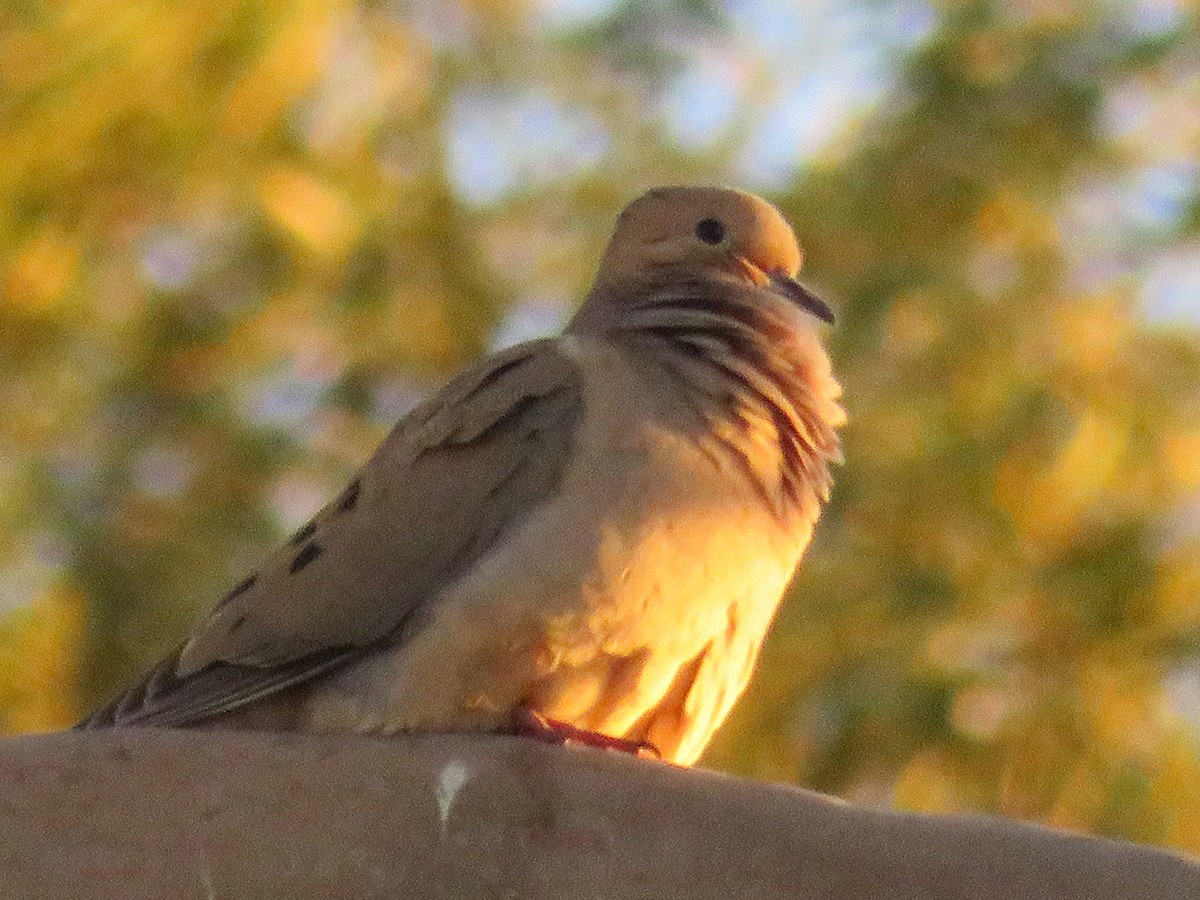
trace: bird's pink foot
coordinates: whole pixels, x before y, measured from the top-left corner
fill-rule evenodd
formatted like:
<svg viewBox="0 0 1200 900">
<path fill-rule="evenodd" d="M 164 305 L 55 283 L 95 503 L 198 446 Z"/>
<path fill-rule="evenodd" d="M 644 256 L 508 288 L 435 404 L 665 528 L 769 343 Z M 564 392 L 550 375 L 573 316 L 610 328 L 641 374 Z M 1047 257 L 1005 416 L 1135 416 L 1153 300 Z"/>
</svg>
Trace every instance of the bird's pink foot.
<svg viewBox="0 0 1200 900">
<path fill-rule="evenodd" d="M 512 723 L 513 733 L 556 745 L 579 744 L 600 749 L 610 749 L 636 756 L 661 759 L 661 754 L 655 746 L 648 741 L 619 738 L 580 728 L 559 720 L 552 719 L 522 705 L 514 711 Z"/>
</svg>

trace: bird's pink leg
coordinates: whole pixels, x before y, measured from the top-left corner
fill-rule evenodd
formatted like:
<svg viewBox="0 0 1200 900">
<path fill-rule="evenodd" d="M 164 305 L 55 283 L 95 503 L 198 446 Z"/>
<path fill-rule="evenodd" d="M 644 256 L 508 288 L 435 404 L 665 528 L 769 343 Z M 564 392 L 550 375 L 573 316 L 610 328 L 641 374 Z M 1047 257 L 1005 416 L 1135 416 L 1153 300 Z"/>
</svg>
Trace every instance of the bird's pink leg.
<svg viewBox="0 0 1200 900">
<path fill-rule="evenodd" d="M 559 720 L 548 718 L 526 706 L 520 706 L 514 712 L 512 718 L 512 730 L 514 734 L 526 736 L 548 743 L 559 745 L 573 743 L 601 749 L 611 749 L 637 756 L 645 756 L 661 760 L 661 754 L 655 746 L 648 741 L 619 738 L 580 728 Z"/>
</svg>

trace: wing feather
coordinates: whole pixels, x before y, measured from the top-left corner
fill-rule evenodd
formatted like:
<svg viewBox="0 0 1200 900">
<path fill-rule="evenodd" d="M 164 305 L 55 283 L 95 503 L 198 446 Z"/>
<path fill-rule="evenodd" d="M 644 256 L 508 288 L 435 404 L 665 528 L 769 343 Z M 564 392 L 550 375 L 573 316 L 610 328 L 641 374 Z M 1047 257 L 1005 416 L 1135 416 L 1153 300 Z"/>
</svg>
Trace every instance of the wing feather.
<svg viewBox="0 0 1200 900">
<path fill-rule="evenodd" d="M 186 725 L 231 711 L 327 673 L 380 643 L 399 639 L 405 628 L 417 628 L 423 617 L 414 614 L 491 547 L 506 529 L 552 495 L 564 474 L 582 407 L 578 368 L 551 340 L 522 344 L 480 361 L 399 422 L 346 489 L 216 605 L 182 646 L 132 688 L 80 724 L 83 728 L 116 725 Z"/>
</svg>

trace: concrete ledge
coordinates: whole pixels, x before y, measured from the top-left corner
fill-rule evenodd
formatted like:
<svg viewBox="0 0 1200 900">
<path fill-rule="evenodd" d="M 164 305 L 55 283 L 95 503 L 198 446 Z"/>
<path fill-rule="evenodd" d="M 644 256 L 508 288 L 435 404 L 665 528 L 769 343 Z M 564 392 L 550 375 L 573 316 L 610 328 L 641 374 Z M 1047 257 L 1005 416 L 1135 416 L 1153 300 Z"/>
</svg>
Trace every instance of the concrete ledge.
<svg viewBox="0 0 1200 900">
<path fill-rule="evenodd" d="M 928 817 L 850 807 L 821 795 L 584 749 L 550 747 L 513 737 L 436 735 L 378 738 L 132 729 L 16 738 L 0 742 L 0 891 L 5 898 L 513 898 L 847 898 L 1063 898 L 1127 900 L 1200 897 L 1200 864 L 1169 853 L 983 817 Z"/>
</svg>

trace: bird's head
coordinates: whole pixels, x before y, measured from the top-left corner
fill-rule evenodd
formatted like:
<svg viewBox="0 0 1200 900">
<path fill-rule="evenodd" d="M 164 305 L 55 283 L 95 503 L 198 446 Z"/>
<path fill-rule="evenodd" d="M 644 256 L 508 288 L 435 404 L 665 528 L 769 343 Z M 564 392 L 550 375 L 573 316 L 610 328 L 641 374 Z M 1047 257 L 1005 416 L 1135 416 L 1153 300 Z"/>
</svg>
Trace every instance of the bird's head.
<svg viewBox="0 0 1200 900">
<path fill-rule="evenodd" d="M 593 292 L 594 296 L 619 296 L 631 286 L 661 281 L 665 273 L 686 273 L 690 278 L 740 279 L 775 292 L 826 323 L 835 321 L 831 308 L 795 280 L 803 257 L 794 232 L 777 209 L 759 197 L 739 191 L 710 187 L 663 187 L 645 193 L 623 210 L 601 262 Z"/>
</svg>

